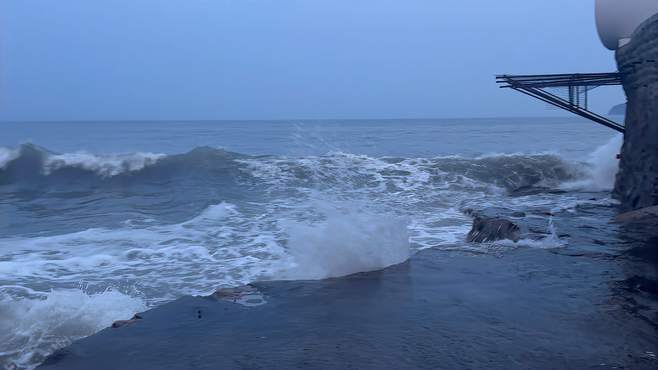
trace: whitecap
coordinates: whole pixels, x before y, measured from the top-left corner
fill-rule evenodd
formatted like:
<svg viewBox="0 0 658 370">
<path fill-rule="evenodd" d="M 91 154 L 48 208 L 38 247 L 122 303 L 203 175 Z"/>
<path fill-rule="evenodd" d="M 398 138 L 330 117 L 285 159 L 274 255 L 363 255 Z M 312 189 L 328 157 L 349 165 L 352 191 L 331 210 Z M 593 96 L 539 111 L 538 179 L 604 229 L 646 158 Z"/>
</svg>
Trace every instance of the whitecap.
<svg viewBox="0 0 658 370">
<path fill-rule="evenodd" d="M 94 172 L 104 177 L 111 177 L 126 172 L 138 171 L 154 164 L 166 156 L 165 154 L 147 153 L 142 153 L 98 155 L 83 151 L 59 154 L 53 154 L 46 157 L 43 170 L 45 174 L 49 174 L 55 171 L 68 167 L 79 168 L 85 170 Z"/>
<path fill-rule="evenodd" d="M 14 149 L 4 147 L 0 147 L 0 170 L 5 168 L 8 164 L 19 156 L 19 151 Z"/>
</svg>

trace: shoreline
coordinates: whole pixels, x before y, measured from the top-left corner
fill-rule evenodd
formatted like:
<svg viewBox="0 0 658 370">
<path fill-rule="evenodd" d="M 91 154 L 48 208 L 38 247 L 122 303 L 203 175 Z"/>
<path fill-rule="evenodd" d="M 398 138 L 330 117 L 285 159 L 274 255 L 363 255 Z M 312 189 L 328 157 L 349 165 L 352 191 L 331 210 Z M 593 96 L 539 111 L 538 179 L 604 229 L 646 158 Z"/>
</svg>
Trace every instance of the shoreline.
<svg viewBox="0 0 658 370">
<path fill-rule="evenodd" d="M 620 226 L 618 239 L 628 250 L 618 253 L 576 253 L 569 249 L 512 248 L 499 254 L 470 254 L 429 249 L 421 251 L 406 262 L 383 270 L 318 281 L 277 281 L 254 283 L 241 305 L 239 291 L 231 290 L 208 297 L 184 297 L 140 314 L 141 318 L 116 328 L 110 328 L 78 341 L 48 357 L 38 369 L 71 369 L 290 368 L 485 368 L 555 368 L 568 369 L 624 367 L 630 369 L 644 369 L 658 365 L 655 356 L 656 307 L 637 273 L 651 264 L 650 257 L 638 257 L 652 245 L 630 241 L 628 232 Z M 591 235 L 577 226 L 569 230 L 572 240 Z"/>
</svg>

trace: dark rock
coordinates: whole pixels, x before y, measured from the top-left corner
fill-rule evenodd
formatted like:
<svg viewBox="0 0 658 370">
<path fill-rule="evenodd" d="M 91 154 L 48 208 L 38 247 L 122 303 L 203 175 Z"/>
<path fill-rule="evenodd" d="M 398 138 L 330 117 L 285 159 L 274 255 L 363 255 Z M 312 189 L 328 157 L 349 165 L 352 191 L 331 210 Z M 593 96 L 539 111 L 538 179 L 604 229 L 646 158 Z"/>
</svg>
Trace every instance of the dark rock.
<svg viewBox="0 0 658 370">
<path fill-rule="evenodd" d="M 472 208 L 466 208 L 461 211 L 465 214 L 465 215 L 475 217 L 477 213 L 477 211 Z"/>
<path fill-rule="evenodd" d="M 620 214 L 615 218 L 614 222 L 622 224 L 634 223 L 649 224 L 654 224 L 658 225 L 658 206 L 649 207 L 640 209 Z"/>
<path fill-rule="evenodd" d="M 514 217 L 521 218 L 526 217 L 526 213 L 525 212 L 517 211 L 519 212 L 514 212 L 512 213 L 512 217 Z"/>
<path fill-rule="evenodd" d="M 563 190 L 537 186 L 523 186 L 510 191 L 509 194 L 510 196 L 517 197 L 532 195 L 543 194 L 563 194 L 567 192 Z"/>
<path fill-rule="evenodd" d="M 143 318 L 140 315 L 136 314 L 129 320 L 119 320 L 114 322 L 111 327 L 113 328 L 117 328 L 134 323 Z"/>
<path fill-rule="evenodd" d="M 638 291 L 646 293 L 653 295 L 658 295 L 658 281 L 654 280 L 641 276 L 634 276 L 620 282 L 620 285 L 625 289 L 631 291 Z"/>
<path fill-rule="evenodd" d="M 509 220 L 500 218 L 491 218 L 475 217 L 472 228 L 467 237 L 467 242 L 477 242 L 475 243 L 489 242 L 508 239 L 517 242 L 520 238 L 521 233 L 519 227 Z"/>
<path fill-rule="evenodd" d="M 624 142 L 621 151 L 621 158 L 615 184 L 614 195 L 620 202 L 622 211 L 628 211 L 657 205 L 658 199 L 654 193 L 658 180 L 658 77 L 658 65 L 656 61 L 658 54 L 658 15 L 654 15 L 637 28 L 633 35 L 630 43 L 617 50 L 616 56 L 618 68 L 621 73 L 623 86 L 628 102 L 625 126 Z"/>
</svg>

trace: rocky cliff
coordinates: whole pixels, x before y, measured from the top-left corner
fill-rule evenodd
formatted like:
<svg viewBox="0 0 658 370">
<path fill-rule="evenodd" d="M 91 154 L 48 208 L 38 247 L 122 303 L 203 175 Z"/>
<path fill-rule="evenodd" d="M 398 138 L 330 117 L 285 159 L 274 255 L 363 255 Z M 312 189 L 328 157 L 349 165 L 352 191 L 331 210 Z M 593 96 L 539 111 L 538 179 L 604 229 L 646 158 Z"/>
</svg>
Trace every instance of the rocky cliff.
<svg viewBox="0 0 658 370">
<path fill-rule="evenodd" d="M 628 102 L 626 114 L 626 131 L 621 153 L 620 169 L 617 176 L 615 188 L 615 197 L 621 201 L 622 212 L 650 206 L 657 204 L 658 168 L 658 13 L 641 25 L 635 32 L 631 42 L 617 51 L 616 57 Z"/>
</svg>

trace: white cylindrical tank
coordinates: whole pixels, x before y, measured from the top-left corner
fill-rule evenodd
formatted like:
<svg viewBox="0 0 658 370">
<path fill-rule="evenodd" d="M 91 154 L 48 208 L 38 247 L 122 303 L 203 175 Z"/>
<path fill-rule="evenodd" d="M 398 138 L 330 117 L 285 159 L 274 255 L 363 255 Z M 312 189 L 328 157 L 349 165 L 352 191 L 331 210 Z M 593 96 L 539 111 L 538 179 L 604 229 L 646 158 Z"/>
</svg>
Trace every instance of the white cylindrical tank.
<svg viewBox="0 0 658 370">
<path fill-rule="evenodd" d="M 615 50 L 622 46 L 629 41 L 634 30 L 643 22 L 654 14 L 658 13 L 658 0 L 596 0 L 596 21 L 599 35 L 602 42 L 608 49 Z"/>
</svg>

